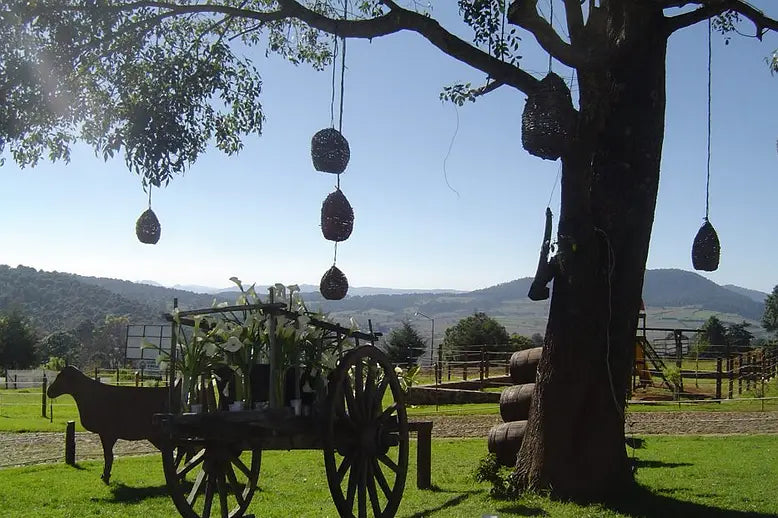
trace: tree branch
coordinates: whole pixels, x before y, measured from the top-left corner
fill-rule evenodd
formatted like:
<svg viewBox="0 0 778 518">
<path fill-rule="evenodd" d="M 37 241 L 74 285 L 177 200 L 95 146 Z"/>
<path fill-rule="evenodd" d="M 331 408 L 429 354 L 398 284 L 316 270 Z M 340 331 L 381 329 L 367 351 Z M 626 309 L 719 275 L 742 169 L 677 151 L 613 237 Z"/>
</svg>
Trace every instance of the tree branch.
<svg viewBox="0 0 778 518">
<path fill-rule="evenodd" d="M 567 24 L 569 34 L 572 45 L 579 45 L 583 34 L 584 24 L 583 19 L 582 4 L 580 0 L 564 0 Z"/>
<path fill-rule="evenodd" d="M 577 47 L 569 44 L 562 39 L 547 20 L 540 15 L 537 9 L 537 0 L 514 0 L 509 9 L 508 14 L 508 21 L 531 32 L 542 48 L 560 62 L 572 68 L 579 68 L 590 63 L 584 53 L 580 52 Z M 571 15 L 567 8 L 568 24 L 572 15 L 574 28 L 578 24 L 576 12 Z M 580 21 L 582 27 L 582 13 Z M 571 30 L 571 38 L 574 31 Z"/>
<path fill-rule="evenodd" d="M 668 34 L 729 11 L 737 12 L 752 21 L 756 28 L 756 36 L 760 39 L 767 30 L 778 31 L 778 21 L 767 16 L 761 11 L 741 0 L 696 0 L 694 1 L 667 1 L 665 7 L 679 7 L 689 4 L 695 4 L 700 6 L 695 10 L 667 18 L 666 29 Z"/>
<path fill-rule="evenodd" d="M 387 14 L 367 20 L 342 20 L 332 19 L 310 10 L 293 0 L 278 0 L 284 11 L 315 29 L 349 38 L 373 38 L 407 30 L 418 33 L 444 53 L 489 75 L 493 80 L 516 88 L 526 93 L 534 91 L 539 81 L 520 68 L 493 57 L 447 31 L 434 19 L 403 8 L 390 0 L 381 1 L 391 10 Z"/>
<path fill-rule="evenodd" d="M 526 93 L 533 91 L 538 84 L 538 80 L 520 68 L 493 57 L 447 31 L 434 19 L 403 8 L 390 0 L 382 0 L 391 12 L 374 18 L 363 20 L 346 20 L 330 18 L 307 8 L 295 0 L 278 0 L 279 9 L 272 11 L 258 11 L 215 4 L 192 4 L 180 5 L 175 3 L 155 0 L 140 0 L 132 2 L 96 8 L 118 11 L 128 11 L 144 8 L 166 10 L 165 16 L 172 14 L 219 14 L 246 19 L 251 19 L 264 23 L 295 18 L 318 30 L 346 38 L 363 38 L 370 39 L 406 30 L 418 33 L 446 54 L 487 74 L 495 81 L 518 89 Z M 61 11 L 90 11 L 96 7 L 76 6 L 62 6 Z"/>
</svg>

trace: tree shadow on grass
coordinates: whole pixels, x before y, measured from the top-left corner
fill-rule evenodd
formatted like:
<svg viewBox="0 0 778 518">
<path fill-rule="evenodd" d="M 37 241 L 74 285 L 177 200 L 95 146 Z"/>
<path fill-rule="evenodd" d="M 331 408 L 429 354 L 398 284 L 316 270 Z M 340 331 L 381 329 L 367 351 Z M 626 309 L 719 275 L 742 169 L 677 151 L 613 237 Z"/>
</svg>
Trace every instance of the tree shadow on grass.
<svg viewBox="0 0 778 518">
<path fill-rule="evenodd" d="M 153 498 L 163 496 L 168 496 L 168 490 L 166 485 L 153 486 L 149 487 L 134 487 L 119 483 L 111 486 L 112 497 L 110 501 L 124 503 L 137 503 L 149 498 Z"/>
<path fill-rule="evenodd" d="M 440 516 L 446 516 L 445 510 L 460 504 L 475 494 L 483 492 L 482 490 L 472 490 L 463 492 L 457 490 L 458 496 L 452 498 L 437 507 L 426 509 L 407 516 L 407 518 L 422 518 L 427 517 L 437 512 L 444 511 Z M 439 492 L 448 492 L 442 490 L 438 489 Z"/>
<path fill-rule="evenodd" d="M 531 507 L 520 504 L 514 504 L 501 507 L 497 508 L 498 513 L 508 513 L 517 514 L 521 516 L 549 516 L 548 512 L 541 508 L 535 507 Z"/>
<path fill-rule="evenodd" d="M 639 459 L 634 462 L 634 466 L 639 469 L 644 468 L 670 468 L 692 466 L 693 464 L 685 462 L 679 462 L 675 463 L 671 462 L 666 462 L 654 460 L 641 460 Z"/>
<path fill-rule="evenodd" d="M 732 510 L 720 508 L 704 504 L 679 500 L 662 493 L 672 493 L 672 491 L 659 492 L 650 490 L 636 484 L 618 498 L 602 502 L 603 507 L 637 518 L 663 517 L 706 518 L 778 518 L 778 514 Z"/>
</svg>

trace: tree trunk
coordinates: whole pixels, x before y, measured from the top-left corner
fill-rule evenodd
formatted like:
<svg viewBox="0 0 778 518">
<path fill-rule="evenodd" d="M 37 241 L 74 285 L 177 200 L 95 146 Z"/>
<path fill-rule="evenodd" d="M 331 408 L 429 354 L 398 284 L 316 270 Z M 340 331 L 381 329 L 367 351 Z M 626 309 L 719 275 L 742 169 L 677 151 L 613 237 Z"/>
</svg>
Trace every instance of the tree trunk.
<svg viewBox="0 0 778 518">
<path fill-rule="evenodd" d="M 575 138 L 563 158 L 562 199 L 558 236 L 557 268 L 543 354 L 540 362 L 527 429 L 514 474 L 517 489 L 550 489 L 557 496 L 576 499 L 600 499 L 620 490 L 633 481 L 624 441 L 624 403 L 629 386 L 643 281 L 657 193 L 664 126 L 666 37 L 659 28 L 661 12 L 622 13 L 623 19 L 607 19 L 611 56 L 606 67 L 578 72 L 580 87 L 580 114 Z"/>
</svg>

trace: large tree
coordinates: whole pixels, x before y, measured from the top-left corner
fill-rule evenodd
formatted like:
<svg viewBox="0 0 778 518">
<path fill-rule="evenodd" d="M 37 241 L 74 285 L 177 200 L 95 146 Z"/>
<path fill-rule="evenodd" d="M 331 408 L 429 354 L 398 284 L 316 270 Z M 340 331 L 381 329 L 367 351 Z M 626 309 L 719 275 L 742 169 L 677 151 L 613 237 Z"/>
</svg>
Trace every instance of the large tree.
<svg viewBox="0 0 778 518">
<path fill-rule="evenodd" d="M 762 326 L 767 332 L 778 333 L 778 284 L 773 289 L 771 294 L 768 295 L 765 301 L 765 309 L 761 320 Z"/>
<path fill-rule="evenodd" d="M 408 368 L 415 364 L 417 360 L 424 352 L 426 348 L 424 339 L 414 327 L 407 321 L 403 321 L 401 327 L 392 329 L 388 336 L 383 340 L 383 349 L 392 362 Z"/>
<path fill-rule="evenodd" d="M 478 312 L 459 320 L 455 325 L 446 329 L 443 344 L 443 348 L 450 352 L 456 357 L 467 360 L 467 352 L 472 352 L 482 346 L 489 351 L 505 351 L 518 349 L 520 344 L 514 345 L 505 327 L 491 317 L 482 312 Z"/>
<path fill-rule="evenodd" d="M 0 149 L 7 147 L 18 164 L 34 164 L 41 155 L 67 159 L 71 142 L 83 139 L 105 158 L 120 153 L 146 183 L 166 183 L 200 155 L 211 140 L 228 154 L 241 149 L 241 135 L 261 130 L 260 79 L 242 52 L 260 44 L 296 63 L 309 62 L 320 68 L 333 57 L 328 33 L 347 38 L 374 38 L 405 30 L 416 32 L 444 53 L 488 75 L 490 81 L 480 89 L 456 84 L 444 93 L 458 103 L 506 86 L 530 95 L 539 91 L 540 81 L 521 67 L 517 50 L 521 29 L 558 61 L 575 70 L 580 85 L 577 106 L 568 105 L 574 120 L 562 149 L 561 205 L 551 306 L 530 417 L 516 469 L 516 487 L 550 488 L 560 496 L 590 498 L 619 490 L 633 479 L 624 446 L 624 403 L 629 381 L 636 323 L 656 201 L 664 131 L 666 50 L 669 37 L 675 32 L 714 17 L 720 30 L 749 31 L 757 36 L 778 28 L 778 23 L 742 0 L 560 0 L 569 36 L 561 34 L 539 11 L 538 0 L 457 0 L 462 18 L 473 30 L 469 41 L 447 30 L 428 13 L 400 6 L 395 0 L 352 1 L 347 20 L 341 19 L 342 3 L 331 0 L 37 0 L 6 0 L 0 10 Z M 503 13 L 512 27 L 502 27 Z"/>
<path fill-rule="evenodd" d="M 12 310 L 7 313 L 0 313 L 0 369 L 26 369 L 34 366 L 37 360 L 36 356 L 35 345 L 38 339 L 34 329 L 20 311 Z"/>
</svg>

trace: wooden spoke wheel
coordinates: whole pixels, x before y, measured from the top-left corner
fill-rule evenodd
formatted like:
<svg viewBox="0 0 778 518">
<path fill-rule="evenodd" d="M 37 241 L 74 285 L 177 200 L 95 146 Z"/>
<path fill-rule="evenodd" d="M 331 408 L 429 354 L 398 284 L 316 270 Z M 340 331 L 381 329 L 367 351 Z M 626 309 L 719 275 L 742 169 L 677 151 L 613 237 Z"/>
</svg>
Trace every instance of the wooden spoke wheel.
<svg viewBox="0 0 778 518">
<path fill-rule="evenodd" d="M 214 441 L 190 441 L 162 450 L 164 472 L 169 493 L 182 517 L 187 518 L 238 518 L 244 515 L 250 503 L 258 481 L 261 459 L 261 449 L 243 451 L 236 445 Z"/>
<path fill-rule="evenodd" d="M 344 357 L 335 371 L 329 388 L 326 423 L 324 434 L 324 454 L 327 479 L 336 508 L 342 518 L 391 518 L 395 516 L 403 494 L 408 467 L 409 435 L 403 392 L 393 367 L 384 353 L 372 346 L 365 346 L 353 350 Z"/>
</svg>

